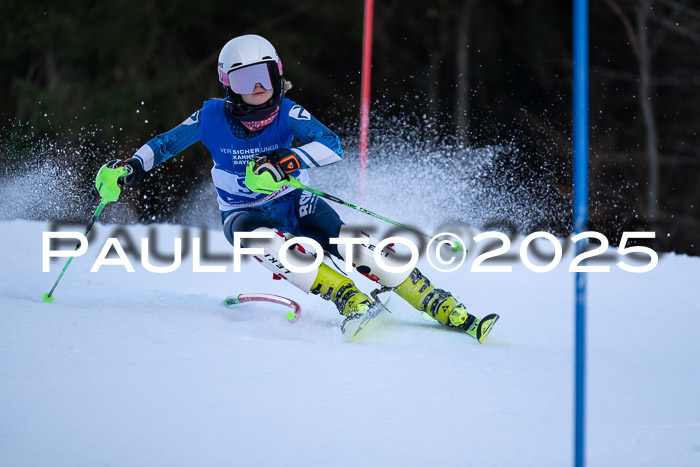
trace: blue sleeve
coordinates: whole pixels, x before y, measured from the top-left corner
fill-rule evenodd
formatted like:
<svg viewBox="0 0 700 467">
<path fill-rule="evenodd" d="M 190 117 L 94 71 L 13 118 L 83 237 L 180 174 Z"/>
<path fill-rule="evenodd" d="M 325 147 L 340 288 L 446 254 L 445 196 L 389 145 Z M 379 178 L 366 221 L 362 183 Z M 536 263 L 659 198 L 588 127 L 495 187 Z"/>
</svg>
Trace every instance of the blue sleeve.
<svg viewBox="0 0 700 467">
<path fill-rule="evenodd" d="M 134 155 L 142 161 L 144 169 L 148 171 L 159 164 L 173 157 L 188 147 L 201 140 L 201 121 L 200 116 L 201 110 L 200 109 L 178 126 L 167 132 L 159 135 L 149 141 L 136 152 Z"/>
<path fill-rule="evenodd" d="M 290 110 L 288 118 L 291 132 L 303 145 L 291 149 L 299 158 L 303 168 L 317 167 L 331 164 L 341 160 L 343 157 L 343 153 L 338 136 L 315 118 L 305 109 L 299 105 L 293 105 Z"/>
</svg>

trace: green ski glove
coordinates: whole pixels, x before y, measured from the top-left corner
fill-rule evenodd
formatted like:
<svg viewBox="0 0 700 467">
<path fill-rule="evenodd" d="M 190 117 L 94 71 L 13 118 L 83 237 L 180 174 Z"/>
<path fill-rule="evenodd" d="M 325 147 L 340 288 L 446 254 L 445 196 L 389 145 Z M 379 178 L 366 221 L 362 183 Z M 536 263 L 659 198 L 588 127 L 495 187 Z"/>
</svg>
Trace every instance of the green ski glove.
<svg viewBox="0 0 700 467">
<path fill-rule="evenodd" d="M 117 201 L 121 191 L 118 182 L 120 178 L 128 175 L 128 171 L 125 167 L 111 168 L 105 164 L 101 168 L 98 173 L 95 180 L 95 186 L 100 195 L 105 203 Z"/>
<path fill-rule="evenodd" d="M 286 186 L 292 186 L 297 188 L 301 188 L 302 184 L 297 178 L 290 176 L 288 180 L 275 181 L 270 172 L 264 171 L 257 175 L 254 172 L 255 161 L 251 160 L 246 167 L 245 185 L 253 191 L 266 194 L 270 194 L 275 192 Z"/>
</svg>

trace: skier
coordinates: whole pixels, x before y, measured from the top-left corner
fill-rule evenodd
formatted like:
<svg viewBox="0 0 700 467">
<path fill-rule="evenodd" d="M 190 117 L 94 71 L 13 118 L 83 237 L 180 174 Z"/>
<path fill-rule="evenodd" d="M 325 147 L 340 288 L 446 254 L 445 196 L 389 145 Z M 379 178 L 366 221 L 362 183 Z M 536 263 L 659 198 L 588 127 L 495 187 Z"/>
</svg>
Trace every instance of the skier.
<svg viewBox="0 0 700 467">
<path fill-rule="evenodd" d="M 306 169 L 332 164 L 344 158 L 338 136 L 312 116 L 304 107 L 285 97 L 292 84 L 284 78 L 281 60 L 272 44 L 259 35 L 243 35 L 230 40 L 219 53 L 218 77 L 226 92 L 225 99 L 208 99 L 200 109 L 175 128 L 150 140 L 127 160 L 110 160 L 105 167 L 110 169 L 125 168 L 128 173 L 119 180 L 124 185 L 141 181 L 147 172 L 198 141 L 202 141 L 213 157 L 212 178 L 217 191 L 224 233 L 229 243 L 234 244 L 234 232 L 251 232 L 272 237 L 268 239 L 249 238 L 241 242 L 247 248 L 263 248 L 264 254 L 255 257 L 274 273 L 274 278 L 285 279 L 307 293 L 317 294 L 333 302 L 344 317 L 342 328 L 344 333 L 350 324 L 362 318 L 376 303 L 361 291 L 350 278 L 333 267 L 332 258 L 324 258 L 318 269 L 307 273 L 296 273 L 280 267 L 279 250 L 288 237 L 303 236 L 316 240 L 329 255 L 344 260 L 347 252 L 328 241 L 332 238 L 357 237 L 356 230 L 344 224 L 338 215 L 323 199 L 285 184 L 295 176 L 304 184 L 308 179 Z M 462 330 L 482 341 L 497 317 L 479 321 L 449 293 L 434 287 L 417 268 L 408 274 L 387 272 L 378 266 L 373 255 L 375 241 L 368 245 L 359 245 L 352 258 L 357 271 L 386 288 L 393 290 L 418 310 L 427 313 L 439 322 Z M 389 263 L 395 255 L 388 246 L 381 253 Z M 291 148 L 294 137 L 302 144 Z M 294 254 L 308 254 L 300 247 Z"/>
</svg>

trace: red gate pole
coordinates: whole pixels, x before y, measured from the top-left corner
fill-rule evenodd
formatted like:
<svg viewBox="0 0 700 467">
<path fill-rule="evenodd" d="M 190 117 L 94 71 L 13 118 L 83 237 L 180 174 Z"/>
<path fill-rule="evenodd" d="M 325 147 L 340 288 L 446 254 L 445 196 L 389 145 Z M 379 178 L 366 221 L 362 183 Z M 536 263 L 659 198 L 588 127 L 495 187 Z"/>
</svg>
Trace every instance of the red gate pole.
<svg viewBox="0 0 700 467">
<path fill-rule="evenodd" d="M 372 43 L 373 21 L 373 8 L 374 0 L 365 0 L 364 13 L 363 38 L 363 46 L 361 88 L 360 127 L 360 138 L 359 151 L 360 155 L 359 186 L 359 195 L 360 203 L 364 202 L 366 175 L 367 157 L 369 134 L 370 99 L 371 77 L 371 63 Z"/>
</svg>

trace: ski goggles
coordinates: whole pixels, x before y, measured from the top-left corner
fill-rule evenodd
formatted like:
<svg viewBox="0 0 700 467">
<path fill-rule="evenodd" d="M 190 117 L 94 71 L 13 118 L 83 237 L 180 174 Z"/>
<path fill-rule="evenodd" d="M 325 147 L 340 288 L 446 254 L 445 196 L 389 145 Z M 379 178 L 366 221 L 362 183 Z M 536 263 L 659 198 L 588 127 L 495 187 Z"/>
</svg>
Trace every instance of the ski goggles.
<svg viewBox="0 0 700 467">
<path fill-rule="evenodd" d="M 272 81 L 268 65 L 268 63 L 258 63 L 234 70 L 228 73 L 228 77 L 229 85 L 234 93 L 243 95 L 253 93 L 256 84 L 260 83 L 265 90 L 269 90 L 273 89 Z"/>
</svg>

